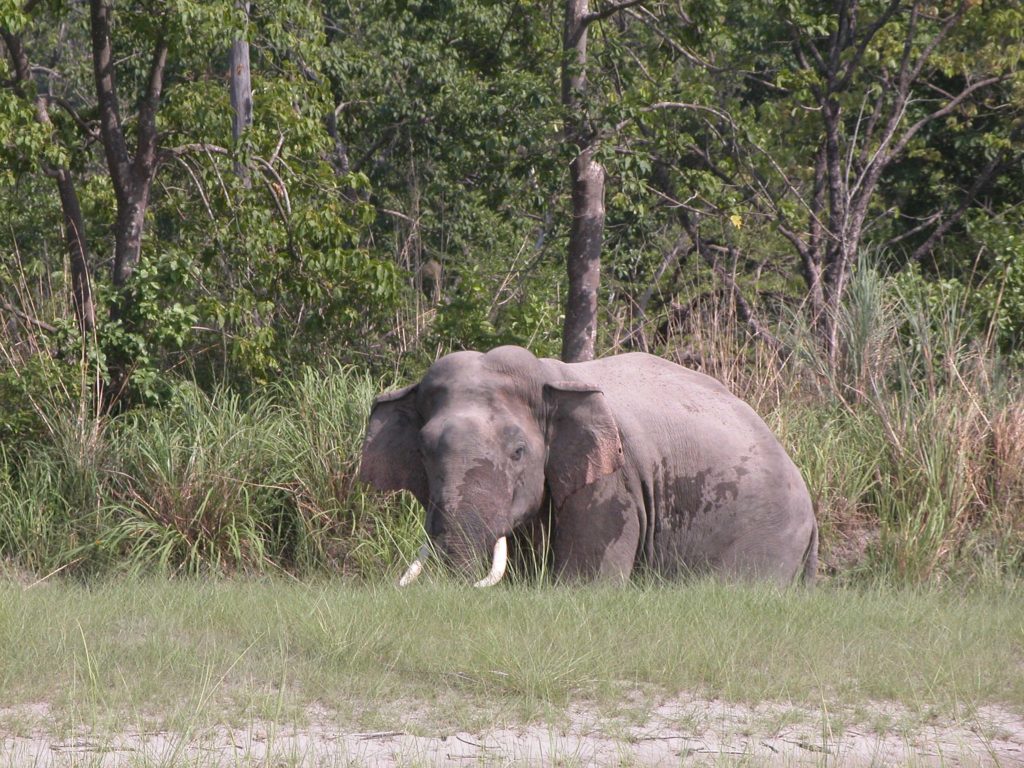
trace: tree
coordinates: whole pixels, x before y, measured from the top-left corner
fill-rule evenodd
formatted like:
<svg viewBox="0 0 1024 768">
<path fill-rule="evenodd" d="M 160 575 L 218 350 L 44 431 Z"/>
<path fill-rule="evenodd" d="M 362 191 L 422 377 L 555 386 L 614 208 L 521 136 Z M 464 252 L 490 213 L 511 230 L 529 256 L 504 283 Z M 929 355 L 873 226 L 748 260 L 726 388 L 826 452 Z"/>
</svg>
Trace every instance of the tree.
<svg viewBox="0 0 1024 768">
<path fill-rule="evenodd" d="M 963 0 L 950 8 L 933 8 L 919 2 L 906 3 L 892 0 L 871 12 L 855 0 L 841 0 L 829 20 L 829 35 L 815 34 L 806 16 L 786 19 L 793 38 L 797 63 L 807 78 L 807 88 L 821 120 L 822 131 L 814 161 L 814 183 L 804 232 L 795 231 L 781 210 L 777 215 L 779 231 L 790 240 L 802 259 L 812 310 L 830 359 L 834 362 L 839 349 L 837 320 L 848 279 L 862 249 L 865 229 L 883 176 L 930 124 L 971 107 L 990 110 L 989 95 L 1014 75 L 1004 68 L 1009 62 L 984 57 L 972 62 L 959 60 L 947 43 L 963 41 L 954 33 L 965 24 L 965 18 L 975 4 Z M 968 190 L 947 217 L 929 217 L 934 229 L 913 254 L 920 260 L 957 221 L 1006 158 L 997 151 L 991 161 L 980 167 Z M 873 89 L 866 82 L 870 79 L 878 83 Z"/>
<path fill-rule="evenodd" d="M 687 18 L 647 13 L 634 19 L 661 43 L 657 61 L 644 62 L 650 81 L 644 90 L 657 95 L 636 110 L 657 170 L 651 186 L 673 205 L 696 250 L 709 243 L 727 253 L 733 247 L 701 232 L 709 226 L 739 238 L 739 228 L 762 235 L 762 245 L 780 235 L 797 258 L 795 269 L 804 283 L 804 303 L 828 358 L 834 365 L 840 352 L 837 321 L 851 273 L 869 243 L 884 250 L 911 245 L 904 259 L 918 262 L 929 256 L 1023 149 L 1014 121 L 1024 114 L 1013 94 L 1019 79 L 1021 9 L 1008 5 L 995 14 L 968 0 L 936 5 L 898 0 L 842 0 L 826 6 L 815 3 L 692 3 Z M 960 162 L 936 164 L 938 141 L 951 161 L 955 153 Z M 916 174 L 920 189 L 907 189 L 908 174 Z M 951 154 L 948 142 L 951 132 L 961 137 Z M 759 274 L 771 258 L 754 259 Z M 959 183 L 951 186 L 949 173 L 955 165 Z M 931 161 L 927 175 L 918 166 L 924 157 Z M 714 268 L 713 254 L 700 252 Z"/>
<path fill-rule="evenodd" d="M 31 3 L 0 14 L 10 81 L 1 91 L 0 133 L 13 137 L 1 147 L 7 162 L 20 173 L 3 173 L 0 205 L 13 224 L 3 235 L 21 238 L 0 253 L 0 272 L 22 282 L 3 285 L 1 308 L 74 351 L 94 323 L 96 345 L 86 353 L 107 381 L 106 399 L 150 400 L 161 396 L 160 371 L 187 363 L 201 377 L 241 372 L 260 379 L 290 360 L 318 354 L 330 339 L 350 339 L 354 351 L 378 334 L 366 332 L 391 311 L 396 275 L 390 263 L 369 257 L 358 245 L 366 208 L 348 194 L 366 183 L 358 174 L 340 179 L 328 161 L 330 144 L 321 120 L 329 102 L 325 88 L 307 75 L 320 66 L 324 42 L 320 15 L 301 1 L 257 10 L 247 30 L 244 11 L 233 0 L 111 3 L 94 0 L 85 5 Z M 233 111 L 225 84 L 228 54 L 224 41 L 253 35 L 264 71 L 262 109 L 241 141 L 232 135 Z M 71 260 L 78 333 L 73 340 L 48 295 L 61 290 L 60 265 L 50 263 L 49 223 L 37 217 L 53 210 L 32 181 L 37 172 L 56 178 Z M 236 160 L 250 162 L 260 184 L 251 184 L 230 171 Z M 34 194 L 33 205 L 17 204 L 9 193 L 17 186 Z M 56 277 L 41 286 L 28 282 L 36 273 Z M 91 316 L 76 308 L 94 306 Z"/>
<path fill-rule="evenodd" d="M 568 280 L 563 338 L 562 359 L 568 363 L 594 359 L 597 328 L 602 239 L 605 223 L 605 169 L 596 157 L 598 135 L 588 113 L 587 96 L 587 51 L 588 29 L 590 25 L 619 11 L 638 4 L 642 0 L 626 0 L 610 4 L 600 11 L 590 12 L 588 0 L 566 0 L 563 28 L 563 48 L 561 70 L 561 99 L 565 114 L 565 139 L 576 151 L 570 165 L 572 218 L 566 256 Z"/>
<path fill-rule="evenodd" d="M 55 162 L 44 157 L 41 163 L 42 172 L 55 180 L 60 197 L 66 243 L 71 265 L 74 313 L 79 331 L 84 336 L 90 336 L 95 329 L 96 311 L 92 291 L 89 253 L 81 207 L 71 171 L 66 162 Z M 49 113 L 50 94 L 36 90 L 28 58 L 18 28 L 26 22 L 26 15 L 32 9 L 28 6 L 22 13 L 12 12 L 7 20 L 0 24 L 0 28 L 13 74 L 13 89 L 20 99 L 33 102 L 35 119 L 48 135 L 42 137 L 43 143 L 36 150 L 45 156 L 53 147 L 53 125 Z"/>
<path fill-rule="evenodd" d="M 249 46 L 248 40 L 241 36 L 232 42 L 229 66 L 230 70 L 229 78 L 231 102 L 233 113 L 232 132 L 233 144 L 237 148 L 241 142 L 244 133 L 253 123 L 253 111 Z M 243 163 L 236 161 L 234 170 L 243 180 L 244 186 L 249 186 L 250 182 L 248 169 Z M 240 7 L 248 20 L 250 9 L 250 2 L 241 2 Z"/>
</svg>

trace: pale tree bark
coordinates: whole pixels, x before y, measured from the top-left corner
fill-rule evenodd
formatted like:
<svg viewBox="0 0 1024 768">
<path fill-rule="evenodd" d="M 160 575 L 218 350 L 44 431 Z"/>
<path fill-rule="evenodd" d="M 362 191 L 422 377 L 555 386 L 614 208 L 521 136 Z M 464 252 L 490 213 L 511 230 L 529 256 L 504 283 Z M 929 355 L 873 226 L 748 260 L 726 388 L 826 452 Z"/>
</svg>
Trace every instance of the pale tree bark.
<svg viewBox="0 0 1024 768">
<path fill-rule="evenodd" d="M 589 25 L 628 7 L 640 4 L 644 0 L 622 0 L 595 11 L 590 10 L 588 0 L 565 0 L 561 73 L 561 100 L 565 113 L 564 138 L 575 148 L 576 154 L 570 166 L 572 217 L 567 253 L 568 288 L 563 336 L 562 359 L 568 363 L 593 359 L 595 354 L 601 252 L 605 218 L 604 194 L 605 169 L 594 157 L 598 142 L 596 132 L 589 122 L 587 112 L 587 38 Z"/>
<path fill-rule="evenodd" d="M 249 43 L 244 38 L 233 41 L 230 60 L 230 97 L 233 114 L 232 133 L 235 146 L 237 148 L 244 132 L 253 124 L 253 107 L 250 68 Z M 234 166 L 235 172 L 242 180 L 246 188 L 251 186 L 249 170 L 243 163 L 236 161 Z M 243 2 L 238 5 L 248 20 L 250 2 Z"/>
<path fill-rule="evenodd" d="M 567 362 L 590 360 L 594 358 L 597 321 L 597 306 L 600 281 L 600 258 L 605 216 L 604 199 L 604 168 L 593 157 L 596 142 L 591 128 L 587 125 L 585 100 L 587 86 L 586 71 L 589 0 L 566 0 L 563 34 L 563 53 L 561 79 L 561 100 L 566 112 L 565 136 L 576 147 L 576 155 L 570 166 L 572 217 L 567 254 L 568 288 L 563 336 L 562 359 Z"/>
<path fill-rule="evenodd" d="M 74 182 L 68 167 L 45 165 L 43 170 L 57 185 L 61 202 L 64 231 L 68 250 L 72 281 L 72 300 L 77 325 L 83 336 L 91 335 L 95 328 L 95 308 L 92 292 L 88 248 L 86 240 L 84 222 Z M 0 30 L 13 69 L 15 90 L 23 97 L 28 97 L 28 88 L 31 83 L 31 70 L 28 56 L 20 38 L 6 29 Z M 46 94 L 36 92 L 35 98 L 35 118 L 41 125 L 52 127 Z M 42 328 L 51 327 L 36 321 L 35 324 Z"/>
</svg>

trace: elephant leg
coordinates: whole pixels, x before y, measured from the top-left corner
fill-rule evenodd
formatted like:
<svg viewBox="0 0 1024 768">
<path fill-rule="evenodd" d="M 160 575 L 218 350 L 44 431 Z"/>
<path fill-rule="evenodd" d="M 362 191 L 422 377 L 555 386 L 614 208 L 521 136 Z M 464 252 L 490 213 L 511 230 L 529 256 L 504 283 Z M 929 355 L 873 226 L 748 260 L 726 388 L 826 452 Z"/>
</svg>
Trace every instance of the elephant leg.
<svg viewBox="0 0 1024 768">
<path fill-rule="evenodd" d="M 597 579 L 619 581 L 628 579 L 635 562 L 640 533 L 639 510 L 636 502 L 623 486 L 621 476 L 611 475 L 583 487 L 567 499 L 555 516 L 555 528 L 553 545 L 555 574 L 559 580 L 576 581 Z"/>
<path fill-rule="evenodd" d="M 759 529 L 736 538 L 732 545 L 723 551 L 718 562 L 719 571 L 741 580 L 770 581 L 784 587 L 795 583 L 803 573 L 808 555 L 813 543 L 816 552 L 816 524 L 812 515 L 808 514 L 801 519 L 793 519 L 782 525 Z"/>
</svg>

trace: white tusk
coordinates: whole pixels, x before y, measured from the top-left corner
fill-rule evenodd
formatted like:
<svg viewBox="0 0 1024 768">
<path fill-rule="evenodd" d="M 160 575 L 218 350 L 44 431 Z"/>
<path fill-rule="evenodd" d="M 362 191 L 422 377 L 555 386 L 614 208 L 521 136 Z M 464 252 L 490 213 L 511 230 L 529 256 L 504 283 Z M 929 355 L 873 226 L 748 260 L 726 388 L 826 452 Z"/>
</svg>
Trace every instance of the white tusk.
<svg viewBox="0 0 1024 768">
<path fill-rule="evenodd" d="M 493 586 L 500 582 L 504 575 L 507 564 L 507 544 L 506 537 L 503 536 L 496 541 L 493 550 L 493 561 L 489 574 L 484 578 L 473 585 L 481 588 Z"/>
<path fill-rule="evenodd" d="M 420 549 L 417 557 L 410 565 L 398 583 L 399 587 L 405 587 L 412 583 L 418 578 L 422 571 L 424 564 L 430 555 L 430 549 L 428 544 L 424 544 Z"/>
</svg>

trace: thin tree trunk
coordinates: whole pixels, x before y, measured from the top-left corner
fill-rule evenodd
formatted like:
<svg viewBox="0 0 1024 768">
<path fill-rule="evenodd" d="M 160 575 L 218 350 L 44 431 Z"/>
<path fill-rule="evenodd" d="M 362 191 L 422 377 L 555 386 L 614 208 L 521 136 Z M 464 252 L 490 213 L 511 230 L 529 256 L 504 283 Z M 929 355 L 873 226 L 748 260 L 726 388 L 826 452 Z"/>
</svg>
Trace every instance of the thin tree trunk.
<svg viewBox="0 0 1024 768">
<path fill-rule="evenodd" d="M 92 294 L 87 245 L 85 239 L 84 222 L 77 194 L 69 171 L 63 167 L 53 172 L 61 199 L 66 239 L 69 255 L 72 278 L 72 293 L 77 325 L 82 335 L 91 335 L 95 329 L 95 308 Z"/>
<path fill-rule="evenodd" d="M 55 168 L 44 166 L 46 174 L 56 181 L 61 202 L 65 233 L 72 276 L 72 296 L 77 325 L 84 337 L 90 334 L 95 330 L 95 307 L 92 295 L 88 248 L 85 236 L 85 227 L 78 198 L 70 171 L 64 167 Z M 25 96 L 24 85 L 31 80 L 29 60 L 19 37 L 5 29 L 2 34 L 14 71 L 16 88 L 20 95 Z M 37 93 L 35 100 L 37 122 L 48 127 L 52 126 L 45 94 Z"/>
<path fill-rule="evenodd" d="M 232 133 L 236 150 L 244 133 L 253 123 L 253 108 L 250 69 L 249 42 L 244 39 L 237 39 L 232 44 L 230 63 L 230 97 L 233 115 Z M 234 166 L 235 172 L 242 180 L 246 189 L 251 186 L 249 170 L 243 163 L 236 161 Z M 250 2 L 242 2 L 240 6 L 248 18 Z"/>
<path fill-rule="evenodd" d="M 571 164 L 573 218 L 570 232 L 567 263 L 569 282 L 563 340 L 563 360 L 569 363 L 594 359 L 600 280 L 600 261 L 605 216 L 604 199 L 604 168 L 592 159 L 592 148 L 587 147 Z"/>
<path fill-rule="evenodd" d="M 800 251 L 803 275 L 808 290 L 811 324 L 822 339 L 826 336 L 826 330 L 823 325 L 825 313 L 825 303 L 823 283 L 823 256 L 825 232 L 822 223 L 825 207 L 825 184 L 826 168 L 825 147 L 822 145 L 816 158 L 812 199 L 809 215 L 809 237 L 805 248 Z"/>
<path fill-rule="evenodd" d="M 585 99 L 587 87 L 586 70 L 587 27 L 591 20 L 587 0 L 566 0 L 565 11 L 561 81 L 562 103 L 566 111 L 565 136 L 578 150 L 571 166 L 571 181 L 572 221 L 567 252 L 568 287 L 563 338 L 562 360 L 569 362 L 591 360 L 595 354 L 598 294 L 600 283 L 600 260 L 605 216 L 604 201 L 604 169 L 594 158 L 595 138 L 587 120 Z"/>
</svg>

